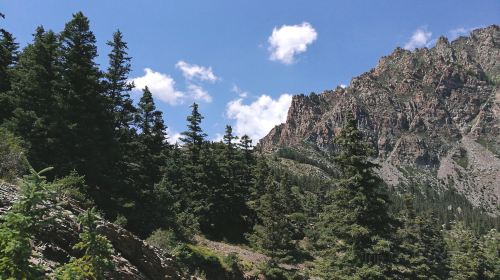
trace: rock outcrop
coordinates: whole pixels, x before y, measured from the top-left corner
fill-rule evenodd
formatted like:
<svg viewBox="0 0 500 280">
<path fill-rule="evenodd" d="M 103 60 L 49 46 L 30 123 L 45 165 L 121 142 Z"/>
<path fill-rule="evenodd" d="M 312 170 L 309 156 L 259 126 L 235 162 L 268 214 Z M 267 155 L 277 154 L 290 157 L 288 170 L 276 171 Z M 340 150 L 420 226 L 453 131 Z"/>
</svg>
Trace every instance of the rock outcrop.
<svg viewBox="0 0 500 280">
<path fill-rule="evenodd" d="M 114 269 L 107 275 L 107 279 L 134 280 L 175 280 L 188 279 L 181 272 L 174 259 L 152 247 L 128 231 L 114 224 L 102 219 L 97 229 L 113 244 L 115 252 L 112 259 Z M 38 257 L 34 258 L 33 262 L 40 263 L 47 268 L 47 274 L 51 273 L 55 268 L 68 261 L 79 254 L 72 247 L 78 241 L 80 228 L 76 217 L 83 211 L 76 202 L 66 198 L 64 201 L 57 200 L 48 202 L 51 206 L 50 217 L 55 220 L 35 239 L 35 250 Z M 0 181 L 0 216 L 9 210 L 17 195 L 17 186 Z"/>
<path fill-rule="evenodd" d="M 349 114 L 358 120 L 359 126 L 378 153 L 375 160 L 381 163 L 380 176 L 391 185 L 412 184 L 417 183 L 431 185 L 436 188 L 455 188 L 477 206 L 494 215 L 500 214 L 500 144 L 500 28 L 496 24 L 486 28 L 474 30 L 468 37 L 461 37 L 450 43 L 445 37 L 440 37 L 433 48 L 410 51 L 398 48 L 388 56 L 382 57 L 375 68 L 353 79 L 347 88 L 339 88 L 319 94 L 299 95 L 294 97 L 285 123 L 275 127 L 257 146 L 264 151 L 271 152 L 285 146 L 298 148 L 304 151 L 316 149 L 335 150 L 334 140 Z"/>
</svg>

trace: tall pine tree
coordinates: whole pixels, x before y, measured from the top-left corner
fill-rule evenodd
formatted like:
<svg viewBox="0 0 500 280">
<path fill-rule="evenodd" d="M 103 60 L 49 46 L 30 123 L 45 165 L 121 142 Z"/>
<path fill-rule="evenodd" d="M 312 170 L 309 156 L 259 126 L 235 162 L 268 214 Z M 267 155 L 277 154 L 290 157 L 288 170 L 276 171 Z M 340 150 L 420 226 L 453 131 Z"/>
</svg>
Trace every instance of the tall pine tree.
<svg viewBox="0 0 500 280">
<path fill-rule="evenodd" d="M 0 28 L 0 124 L 6 119 L 11 116 L 12 110 L 16 107 L 13 99 L 13 95 L 9 93 L 11 81 L 11 69 L 15 64 L 17 60 L 18 48 L 18 44 L 15 40 L 12 34 L 3 28 Z M 4 14 L 0 14 L 0 18 L 4 18 Z"/>
<path fill-rule="evenodd" d="M 425 216 L 417 216 L 413 204 L 413 199 L 409 196 L 405 196 L 405 208 L 401 213 L 400 219 L 402 226 L 397 230 L 396 235 L 397 246 L 394 264 L 394 279 L 447 279 L 448 275 L 447 256 L 447 252 L 443 236 L 437 223 L 431 214 Z"/>
<path fill-rule="evenodd" d="M 59 45 L 56 34 L 51 31 L 45 31 L 43 27 L 38 27 L 34 35 L 33 43 L 27 46 L 20 55 L 18 63 L 12 72 L 12 92 L 15 93 L 17 107 L 14 111 L 8 125 L 15 133 L 23 138 L 30 145 L 28 157 L 32 165 L 37 168 L 49 165 L 52 157 L 56 154 L 59 148 L 51 143 L 56 141 L 55 129 L 59 112 L 58 98 L 60 93 L 59 89 L 60 81 L 60 65 L 58 61 Z"/>
<path fill-rule="evenodd" d="M 131 81 L 130 83 L 128 76 L 131 70 L 131 57 L 129 57 L 127 51 L 128 49 L 127 44 L 123 39 L 123 35 L 119 29 L 113 35 L 113 39 L 106 44 L 112 48 L 108 56 L 109 60 L 109 64 L 106 74 L 105 72 L 106 90 L 107 94 L 111 101 L 111 107 L 114 117 L 114 125 L 116 130 L 127 130 L 134 121 L 134 113 L 136 110 L 128 93 L 133 89 L 134 85 Z"/>
<path fill-rule="evenodd" d="M 183 142 L 189 153 L 189 157 L 193 166 L 199 163 L 202 145 L 205 140 L 206 135 L 203 131 L 200 125 L 204 117 L 198 112 L 198 103 L 193 103 L 191 106 L 192 110 L 191 115 L 187 117 L 188 127 L 187 131 L 181 133 L 183 137 L 179 138 Z"/>
<path fill-rule="evenodd" d="M 106 205 L 107 201 L 100 201 L 106 197 L 102 195 L 102 191 L 109 192 L 105 187 L 111 185 L 113 174 L 109 174 L 112 169 L 113 154 L 116 147 L 113 135 L 113 117 L 108 110 L 110 106 L 101 81 L 102 74 L 99 70 L 95 62 L 97 55 L 96 39 L 90 28 L 89 21 L 82 12 L 74 14 L 72 20 L 67 23 L 60 35 L 61 49 L 62 77 L 63 81 L 62 86 L 59 133 L 60 138 L 58 155 L 56 164 L 58 172 L 65 173 L 75 169 L 81 174 L 85 174 L 87 183 L 91 186 L 98 205 Z"/>
<path fill-rule="evenodd" d="M 368 144 L 363 141 L 361 132 L 357 129 L 357 121 L 351 118 L 336 139 L 336 143 L 340 149 L 340 153 L 333 159 L 341 173 L 336 188 L 332 191 L 321 215 L 318 228 L 321 235 L 318 243 L 322 249 L 322 259 L 318 266 L 320 274 L 336 279 L 387 279 L 389 254 L 391 247 L 390 234 L 392 230 L 391 219 L 388 213 L 388 199 L 383 190 L 383 181 L 377 177 L 372 168 L 377 166 L 369 161 L 371 151 Z"/>
</svg>

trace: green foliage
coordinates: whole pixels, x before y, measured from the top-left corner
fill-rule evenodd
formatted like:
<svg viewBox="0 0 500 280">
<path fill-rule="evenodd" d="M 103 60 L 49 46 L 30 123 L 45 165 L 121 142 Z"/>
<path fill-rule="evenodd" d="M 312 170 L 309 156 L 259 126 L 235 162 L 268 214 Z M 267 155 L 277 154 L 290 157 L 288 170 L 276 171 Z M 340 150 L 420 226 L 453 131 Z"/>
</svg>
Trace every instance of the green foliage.
<svg viewBox="0 0 500 280">
<path fill-rule="evenodd" d="M 266 280 L 302 280 L 309 279 L 309 278 L 302 276 L 298 274 L 294 271 L 288 271 L 278 266 L 278 264 L 273 261 L 270 261 L 263 264 L 259 267 L 259 275 L 260 275 L 264 276 Z"/>
<path fill-rule="evenodd" d="M 21 145 L 21 140 L 2 128 L 0 128 L 0 178 L 9 181 L 11 181 L 23 174 L 28 168 L 27 162 L 25 158 L 24 150 Z"/>
<path fill-rule="evenodd" d="M 254 227 L 254 232 L 248 236 L 248 239 L 254 247 L 263 251 L 274 258 L 288 260 L 289 262 L 293 254 L 297 249 L 293 240 L 294 230 L 291 220 L 291 214 L 298 210 L 296 204 L 291 193 L 290 185 L 286 178 L 283 178 L 280 183 L 275 182 L 270 175 L 266 181 L 262 182 L 265 186 L 256 186 L 260 189 L 264 189 L 264 193 L 260 198 L 254 210 L 257 212 L 258 222 Z"/>
<path fill-rule="evenodd" d="M 26 141 L 29 146 L 28 152 L 28 158 L 36 169 L 49 165 L 53 165 L 53 161 L 47 159 L 57 151 L 54 135 L 57 121 L 60 111 L 58 107 L 59 86 L 61 79 L 61 67 L 58 59 L 59 51 L 59 44 L 56 33 L 47 31 L 42 27 L 38 27 L 35 32 L 33 42 L 27 46 L 19 56 L 19 62 L 12 71 L 11 89 L 13 93 L 16 107 L 13 111 L 11 118 L 6 122 L 6 126 Z"/>
<path fill-rule="evenodd" d="M 469 229 L 465 228 L 463 224 L 457 222 L 451 230 L 446 233 L 446 241 L 449 253 L 450 269 L 450 279 L 463 280 L 498 279 L 499 251 L 498 233 L 494 231 L 482 238 L 477 238 Z"/>
<path fill-rule="evenodd" d="M 242 279 L 243 275 L 239 263 L 239 259 L 234 255 L 223 256 L 216 253 L 205 247 L 187 244 L 189 245 L 184 245 L 179 248 L 177 258 L 180 262 L 186 266 L 187 270 L 193 273 L 196 271 L 201 271 L 203 275 L 205 275 L 206 279 L 224 279 L 233 280 Z"/>
<path fill-rule="evenodd" d="M 178 238 L 177 234 L 171 229 L 166 230 L 156 229 L 146 240 L 147 243 L 157 248 L 159 248 L 171 254 L 175 255 L 182 246 L 182 238 Z"/>
<path fill-rule="evenodd" d="M 73 259 L 68 263 L 57 269 L 55 275 L 56 279 L 92 279 L 101 280 L 105 279 L 105 272 L 112 268 L 111 256 L 113 253 L 113 247 L 107 239 L 106 237 L 97 233 L 97 213 L 94 207 L 87 210 L 79 216 L 79 220 L 84 229 L 80 236 L 80 241 L 74 245 L 74 249 L 81 251 L 84 253 L 82 257 Z"/>
<path fill-rule="evenodd" d="M 315 259 L 316 272 L 327 279 L 444 279 L 449 270 L 451 279 L 492 279 L 499 274 L 498 233 L 489 229 L 500 226 L 499 218 L 488 217 L 475 208 L 462 196 L 450 190 L 439 193 L 428 186 L 417 185 L 408 191 L 415 196 L 411 210 L 401 197 L 394 196 L 394 205 L 390 205 L 382 183 L 372 170 L 377 167 L 368 160 L 371 152 L 357 128 L 356 121 L 350 120 L 337 139 L 334 147 L 338 152 L 333 160 L 336 169 L 292 148 L 281 148 L 275 156 L 276 161 L 256 157 L 251 138 L 244 134 L 239 140 L 228 125 L 222 142 L 208 142 L 202 127 L 203 117 L 196 103 L 192 105 L 186 131 L 182 133 L 182 147 L 168 145 L 163 115 L 156 107 L 152 92 L 146 87 L 138 104 L 134 106 L 129 93 L 134 85 L 130 83 L 131 59 L 122 33 L 117 30 L 107 44 L 111 48 L 108 67 L 102 72 L 96 63 L 97 53 L 96 40 L 87 18 L 80 12 L 73 15 L 60 34 L 38 27 L 32 41 L 19 53 L 13 35 L 0 27 L 0 178 L 13 180 L 29 169 L 24 156 L 36 167 L 56 166 L 50 186 L 39 173 L 33 173 L 24 179 L 19 200 L 8 213 L 1 217 L 0 236 L 0 258 L 1 278 L 36 279 L 42 271 L 28 261 L 32 254 L 33 237 L 46 224 L 47 198 L 53 192 L 58 193 L 61 201 L 76 200 L 84 206 L 90 206 L 92 200 L 111 219 L 142 237 L 150 235 L 148 242 L 178 256 L 190 273 L 198 272 L 211 279 L 231 279 L 240 277 L 241 268 L 236 255 L 221 256 L 203 247 L 183 244 L 194 240 L 195 234 L 203 234 L 208 238 L 233 242 L 246 242 L 245 236 L 253 247 L 270 255 L 273 261 L 260 269 L 266 279 L 300 279 L 299 273 L 281 268 L 276 261 L 297 262 Z M 96 212 L 90 209 L 80 218 L 84 229 L 75 248 L 83 254 L 57 270 L 56 279 L 102 279 L 110 264 L 111 245 L 96 229 Z M 337 179 L 334 183 L 324 178 L 294 174 L 279 166 L 278 156 L 315 166 Z M 455 220 L 463 221 L 465 226 L 458 225 L 446 232 L 446 249 L 441 234 Z M 318 95 L 312 93 L 309 100 L 322 106 L 326 105 Z M 462 154 L 454 159 L 463 167 L 467 167 L 466 155 Z M 479 139 L 479 143 L 491 150 L 495 150 L 488 139 Z M 427 209 L 435 209 L 435 215 L 425 214 Z M 398 221 L 391 214 L 399 212 Z M 423 63 L 417 58 L 415 64 Z"/>
<path fill-rule="evenodd" d="M 330 193 L 317 227 L 320 232 L 318 244 L 323 259 L 318 264 L 318 270 L 321 275 L 328 276 L 333 276 L 339 279 L 383 279 L 388 269 L 388 262 L 392 245 L 390 234 L 392 230 L 392 220 L 388 213 L 388 199 L 382 190 L 383 182 L 375 175 L 373 168 L 377 166 L 368 161 L 370 150 L 368 144 L 363 142 L 361 133 L 357 128 L 356 120 L 350 119 L 336 140 L 336 144 L 340 146 L 341 151 L 334 159 L 342 174 L 335 189 Z"/>
<path fill-rule="evenodd" d="M 47 217 L 48 207 L 44 203 L 48 196 L 47 185 L 45 179 L 42 174 L 51 169 L 46 169 L 39 172 L 32 170 L 30 175 L 25 176 L 21 186 L 18 200 L 13 205 L 11 210 L 1 217 L 0 232 L 0 279 L 41 279 L 43 274 L 42 268 L 31 263 L 29 259 L 32 257 L 32 243 L 35 236 L 45 224 Z"/>
<path fill-rule="evenodd" d="M 398 246 L 396 250 L 394 270 L 394 279 L 447 279 L 448 274 L 447 261 L 447 253 L 443 237 L 441 231 L 432 215 L 418 216 L 416 215 L 411 197 L 406 197 L 406 209 L 402 211 L 400 219 L 402 226 L 396 230 L 396 242 Z"/>
<path fill-rule="evenodd" d="M 0 122 L 7 118 L 11 115 L 12 111 L 15 107 L 13 93 L 8 91 L 11 89 L 11 71 L 17 60 L 18 50 L 18 43 L 16 43 L 13 35 L 3 28 L 0 28 Z M 2 20 L 4 17 L 2 13 Z"/>
<path fill-rule="evenodd" d="M 88 190 L 87 184 L 86 186 L 84 176 L 80 176 L 75 170 L 70 172 L 67 176 L 54 180 L 50 185 L 49 189 L 58 194 L 58 198 L 62 200 L 73 199 L 79 202 L 83 206 L 90 207 L 92 203 L 88 198 L 88 194 L 84 193 Z"/>
<path fill-rule="evenodd" d="M 280 157 L 290 159 L 296 161 L 300 163 L 308 164 L 319 168 L 328 174 L 333 175 L 337 174 L 336 173 L 333 169 L 325 164 L 311 158 L 307 156 L 292 148 L 285 147 L 278 149 L 277 156 Z"/>
</svg>

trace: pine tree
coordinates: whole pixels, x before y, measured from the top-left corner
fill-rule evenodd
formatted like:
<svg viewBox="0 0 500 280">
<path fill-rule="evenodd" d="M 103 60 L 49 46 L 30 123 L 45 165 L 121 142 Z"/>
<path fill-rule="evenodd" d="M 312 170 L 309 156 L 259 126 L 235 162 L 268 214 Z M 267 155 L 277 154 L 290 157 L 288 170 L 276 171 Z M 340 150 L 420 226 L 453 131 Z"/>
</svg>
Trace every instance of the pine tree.
<svg viewBox="0 0 500 280">
<path fill-rule="evenodd" d="M 0 124 L 9 117 L 11 116 L 12 110 L 16 107 L 14 103 L 14 96 L 10 93 L 9 93 L 11 81 L 11 69 L 15 64 L 17 60 L 18 48 L 18 43 L 16 43 L 14 38 L 12 34 L 6 30 L 0 27 Z M 4 18 L 4 14 L 0 14 L 0 18 Z"/>
<path fill-rule="evenodd" d="M 290 260 L 290 257 L 296 248 L 292 239 L 293 231 L 289 220 L 287 216 L 286 201 L 284 201 L 284 197 L 280 192 L 280 184 L 274 181 L 272 176 L 268 176 L 265 184 L 266 186 L 265 193 L 260 199 L 255 210 L 258 218 L 258 222 L 254 227 L 254 232 L 248 238 L 251 244 L 255 247 L 263 251 L 273 258 L 277 259 Z"/>
<path fill-rule="evenodd" d="M 252 140 L 249 136 L 245 134 L 241 138 L 239 143 L 238 144 L 239 149 L 243 152 L 244 159 L 244 163 L 248 166 L 254 164 L 254 157 L 252 151 Z"/>
<path fill-rule="evenodd" d="M 447 279 L 448 275 L 447 266 L 447 252 L 445 246 L 444 240 L 436 221 L 432 219 L 432 214 L 425 216 L 417 216 L 413 206 L 413 200 L 409 195 L 405 199 L 405 208 L 401 214 L 401 219 L 402 227 L 398 229 L 396 233 L 397 243 L 394 279 Z"/>
<path fill-rule="evenodd" d="M 230 125 L 226 125 L 224 137 L 223 135 L 223 142 L 225 145 L 225 157 L 228 162 L 232 162 L 235 158 L 235 152 L 237 145 L 234 141 L 238 139 L 238 137 L 233 135 L 232 131 L 232 127 Z"/>
<path fill-rule="evenodd" d="M 182 133 L 183 137 L 179 138 L 184 144 L 184 145 L 188 150 L 190 159 L 192 164 L 195 165 L 199 163 L 202 145 L 205 139 L 206 135 L 202 130 L 201 126 L 201 122 L 204 117 L 198 112 L 198 103 L 193 103 L 191 106 L 192 110 L 191 115 L 187 117 L 188 125 L 188 130 Z"/>
<path fill-rule="evenodd" d="M 456 223 L 451 230 L 446 233 L 446 237 L 445 239 L 448 247 L 450 262 L 450 279 L 457 280 L 489 280 L 498 279 L 498 266 L 496 269 L 494 265 L 498 265 L 498 246 L 496 250 L 497 257 L 493 260 L 497 263 L 492 262 L 488 257 L 487 250 L 491 250 L 491 248 L 485 248 L 480 239 L 475 236 L 471 230 L 466 228 L 462 223 Z"/>
<path fill-rule="evenodd" d="M 9 121 L 7 126 L 18 135 L 22 137 L 30 146 L 28 155 L 30 161 L 36 169 L 43 166 L 47 166 L 58 149 L 57 145 L 50 144 L 56 141 L 56 137 L 54 129 L 59 112 L 58 99 L 58 86 L 60 83 L 60 66 L 58 62 L 58 56 L 59 46 L 56 34 L 51 31 L 45 31 L 42 27 L 38 27 L 35 33 L 33 43 L 27 46 L 19 56 L 19 62 L 12 71 L 12 90 L 15 94 L 17 107 L 13 112 L 13 116 Z"/>
<path fill-rule="evenodd" d="M 72 20 L 67 23 L 60 35 L 61 50 L 62 76 L 63 80 L 62 87 L 60 118 L 60 124 L 58 134 L 60 138 L 57 167 L 58 171 L 64 174 L 75 169 L 81 174 L 85 174 L 87 183 L 93 188 L 96 201 L 100 206 L 106 204 L 100 200 L 106 196 L 95 194 L 98 184 L 102 187 L 109 185 L 111 175 L 108 171 L 112 170 L 112 155 L 116 146 L 113 135 L 113 117 L 108 110 L 110 106 L 101 82 L 102 74 L 94 61 L 97 55 L 96 39 L 89 26 L 89 21 L 82 12 L 74 14 Z"/>
<path fill-rule="evenodd" d="M 113 247 L 106 237 L 97 232 L 98 219 L 96 210 L 95 208 L 91 208 L 82 213 L 78 218 L 84 229 L 80 236 L 80 240 L 74 247 L 75 250 L 79 250 L 84 253 L 82 257 L 73 259 L 68 263 L 57 269 L 55 273 L 55 278 L 60 280 L 81 279 L 91 279 L 102 280 L 107 279 L 104 274 L 112 268 L 111 257 L 113 253 Z"/>
<path fill-rule="evenodd" d="M 111 101 L 112 110 L 114 117 L 114 127 L 119 130 L 128 129 L 132 123 L 134 119 L 135 108 L 128 92 L 132 90 L 135 85 L 129 81 L 128 76 L 131 70 L 130 58 L 127 52 L 127 43 L 123 41 L 123 36 L 119 29 L 113 35 L 113 40 L 107 42 L 107 45 L 111 47 L 112 49 L 109 55 L 109 64 L 106 74 L 105 72 L 107 94 Z"/>
<path fill-rule="evenodd" d="M 162 112 L 157 110 L 151 93 L 147 86 L 143 91 L 143 95 L 139 101 L 138 108 L 135 118 L 136 125 L 139 131 L 137 147 L 138 149 L 135 155 L 135 159 L 140 167 L 134 178 L 136 187 L 132 189 L 124 204 L 128 209 L 131 229 L 142 236 L 145 236 L 157 227 L 156 222 L 151 214 L 158 211 L 155 202 L 159 198 L 155 197 L 154 188 L 155 184 L 161 181 L 162 173 L 162 166 L 164 166 L 167 152 L 169 147 L 166 141 L 166 127 L 164 124 Z M 129 207 L 126 205 L 131 205 L 134 207 Z"/>
<path fill-rule="evenodd" d="M 363 141 L 361 132 L 357 128 L 357 121 L 350 118 L 335 142 L 340 148 L 340 153 L 333 159 L 341 173 L 336 187 L 329 196 L 319 221 L 320 236 L 318 244 L 322 250 L 323 261 L 318 262 L 318 269 L 320 274 L 339 279 L 385 279 L 391 244 L 390 238 L 392 220 L 388 213 L 388 198 L 383 192 L 381 179 L 376 176 L 373 170 L 376 165 L 367 160 L 371 152 L 368 144 Z"/>
<path fill-rule="evenodd" d="M 11 210 L 1 217 L 0 232 L 0 279 L 43 279 L 43 271 L 41 267 L 31 263 L 30 259 L 33 250 L 32 246 L 32 242 L 36 234 L 38 234 L 47 221 L 48 207 L 44 204 L 45 200 L 49 198 L 50 193 L 47 188 L 45 177 L 41 175 L 51 169 L 47 168 L 39 172 L 32 170 L 30 175 L 25 176 L 20 189 L 19 199 L 14 204 Z"/>
<path fill-rule="evenodd" d="M 147 86 L 143 89 L 143 95 L 140 100 L 138 106 L 138 112 L 136 116 L 136 122 L 142 136 L 144 142 L 152 154 L 158 154 L 162 152 L 166 146 L 165 142 L 166 138 L 166 127 L 163 120 L 162 112 L 157 110 L 151 93 Z"/>
<path fill-rule="evenodd" d="M 167 128 L 164 123 L 162 112 L 157 110 L 151 93 L 147 86 L 143 91 L 143 95 L 139 101 L 137 113 L 135 119 L 136 124 L 140 132 L 139 139 L 142 145 L 142 152 L 141 152 L 143 159 L 141 163 L 147 177 L 146 182 L 150 185 L 158 182 L 160 178 L 160 168 L 164 163 L 164 153 L 168 145 L 166 141 L 166 130 Z"/>
</svg>

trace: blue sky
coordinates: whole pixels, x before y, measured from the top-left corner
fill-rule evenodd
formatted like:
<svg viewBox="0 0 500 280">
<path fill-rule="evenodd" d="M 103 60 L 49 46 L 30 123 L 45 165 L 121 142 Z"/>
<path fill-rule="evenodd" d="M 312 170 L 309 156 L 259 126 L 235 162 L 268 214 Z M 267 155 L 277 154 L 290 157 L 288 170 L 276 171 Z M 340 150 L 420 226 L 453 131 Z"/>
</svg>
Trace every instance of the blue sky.
<svg viewBox="0 0 500 280">
<path fill-rule="evenodd" d="M 397 46 L 409 48 L 431 46 L 434 40 L 441 35 L 449 37 L 467 33 L 470 29 L 500 23 L 500 0 L 454 1 L 355 1 L 236 1 L 232 0 L 214 1 L 199 0 L 167 1 L 163 0 L 147 1 L 112 1 L 0 0 L 0 11 L 6 14 L 3 26 L 14 34 L 22 47 L 30 42 L 36 26 L 42 25 L 59 33 L 74 12 L 81 11 L 91 20 L 91 27 L 97 37 L 100 56 L 97 61 L 104 69 L 107 65 L 107 54 L 109 49 L 105 44 L 115 30 L 120 29 L 129 45 L 129 53 L 133 57 L 131 78 L 135 78 L 136 85 L 148 84 L 153 90 L 158 106 L 163 112 L 172 137 L 185 129 L 185 118 L 190 111 L 189 105 L 196 100 L 205 119 L 203 127 L 211 139 L 216 139 L 224 130 L 225 124 L 231 124 L 238 133 L 247 133 L 256 138 L 263 136 L 270 128 L 284 120 L 292 94 L 319 92 L 341 85 L 348 85 L 351 78 L 373 68 L 381 56 L 389 54 Z M 139 96 L 138 92 L 131 95 L 137 100 Z"/>
</svg>

